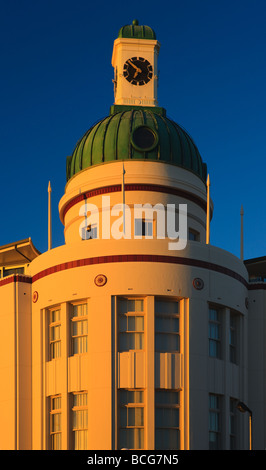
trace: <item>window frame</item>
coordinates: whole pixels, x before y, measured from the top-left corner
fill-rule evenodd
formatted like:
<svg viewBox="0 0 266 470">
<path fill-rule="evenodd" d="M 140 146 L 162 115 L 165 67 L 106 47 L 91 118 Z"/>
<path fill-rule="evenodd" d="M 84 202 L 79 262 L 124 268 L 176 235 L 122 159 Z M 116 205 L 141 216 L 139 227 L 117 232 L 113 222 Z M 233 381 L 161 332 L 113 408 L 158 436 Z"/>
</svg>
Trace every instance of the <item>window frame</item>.
<svg viewBox="0 0 266 470">
<path fill-rule="evenodd" d="M 151 218 L 142 217 L 138 217 L 134 218 L 134 238 L 137 239 L 144 239 L 142 238 L 149 239 L 153 239 L 155 230 L 155 220 Z M 136 224 L 141 222 L 141 233 L 137 233 L 137 228 Z M 149 229 L 151 226 L 151 234 L 149 234 Z M 147 231 L 148 233 L 145 232 Z"/>
<path fill-rule="evenodd" d="M 208 355 L 213 358 L 220 359 L 222 358 L 222 322 L 221 311 L 218 307 L 209 306 L 208 315 L 209 313 L 208 320 Z M 216 312 L 217 316 L 217 318 L 215 319 L 210 317 L 211 312 Z M 212 334 L 212 328 L 216 328 L 213 331 L 218 332 L 217 336 Z M 215 345 L 214 349 L 215 353 L 213 353 L 213 347 L 211 347 Z"/>
<path fill-rule="evenodd" d="M 158 298 L 155 298 L 155 327 L 154 325 L 155 333 L 155 351 L 158 352 L 175 352 L 180 353 L 180 304 L 178 300 L 160 298 L 156 297 Z M 166 350 L 166 348 L 158 348 L 156 342 L 157 344 L 156 338 L 162 337 L 164 335 L 168 335 L 175 336 L 177 337 L 178 347 L 177 349 Z M 178 331 L 174 331 L 169 329 L 168 331 L 160 331 L 160 330 L 156 328 L 156 319 L 160 319 L 159 318 L 163 321 L 163 319 L 167 319 L 176 320 L 178 321 Z M 156 312 L 156 302 L 162 302 L 166 303 L 177 304 L 178 308 L 178 312 L 176 313 L 168 313 Z"/>
<path fill-rule="evenodd" d="M 84 229 L 86 236 L 82 239 L 85 240 L 89 240 L 98 239 L 98 223 L 94 222 L 96 223 L 92 223 L 86 226 Z M 91 236 L 87 236 L 90 234 L 91 234 Z M 94 236 L 95 235 L 97 236 Z"/>
<path fill-rule="evenodd" d="M 73 450 L 86 450 L 88 447 L 88 428 L 89 430 L 88 423 L 88 391 L 78 391 L 76 392 L 72 392 L 71 413 L 71 419 L 72 441 L 72 446 Z M 74 417 L 75 413 L 79 413 L 80 412 L 85 412 L 85 426 L 81 427 L 74 427 Z M 85 439 L 85 446 L 81 448 L 80 447 L 76 448 L 75 446 L 76 442 L 76 434 L 83 433 L 84 431 L 86 436 Z M 74 399 L 74 397 L 78 397 L 76 396 L 81 396 L 86 397 L 86 403 L 79 404 L 75 404 Z"/>
<path fill-rule="evenodd" d="M 179 450 L 180 448 L 180 395 L 181 389 L 155 389 L 155 449 L 166 450 Z M 172 430 L 177 431 L 178 437 L 178 444 L 177 449 L 165 449 L 162 445 L 158 446 L 159 443 L 156 442 L 156 431 L 160 430 L 163 431 Z M 156 417 L 156 411 L 160 409 L 163 410 L 174 410 L 172 409 L 178 410 L 178 426 L 171 426 L 159 425 L 157 421 L 158 415 Z M 170 403 L 170 400 L 164 402 L 158 401 L 159 393 L 171 394 L 176 394 L 178 399 L 177 398 L 177 403 Z"/>
<path fill-rule="evenodd" d="M 221 448 L 221 395 L 220 395 L 213 393 L 209 393 L 209 449 L 212 450 L 220 450 Z M 212 428 L 213 419 L 211 418 L 215 417 L 215 421 L 217 421 L 217 426 L 215 423 L 215 428 Z M 217 407 L 216 405 L 214 408 L 212 401 L 215 397 Z M 215 441 L 211 440 L 210 438 L 211 434 L 216 436 L 215 437 Z"/>
<path fill-rule="evenodd" d="M 200 232 L 199 232 L 196 230 L 192 228 L 189 228 L 188 231 L 188 240 L 191 241 L 199 242 L 200 240 Z"/>
<path fill-rule="evenodd" d="M 230 315 L 229 336 L 229 358 L 231 363 L 233 364 L 237 364 L 237 355 L 238 351 L 237 344 L 237 335 L 238 327 L 237 329 L 238 321 L 238 317 L 236 313 L 232 311 L 230 311 Z"/>
<path fill-rule="evenodd" d="M 79 301 L 71 303 L 70 324 L 70 339 L 71 343 L 70 348 L 71 355 L 73 356 L 77 354 L 84 354 L 88 352 L 88 305 L 87 301 Z M 81 332 L 74 335 L 74 327 L 86 322 L 86 329 L 85 333 Z M 74 315 L 75 308 L 80 306 L 86 306 L 86 314 L 80 315 Z M 81 352 L 79 344 L 83 344 L 83 342 L 77 341 L 82 338 L 86 338 L 86 350 L 83 350 L 83 346 L 82 348 Z M 78 346 L 78 352 L 75 352 L 75 345 L 76 341 Z"/>
<path fill-rule="evenodd" d="M 61 319 L 61 306 L 57 306 L 50 309 L 49 308 L 48 315 L 48 332 L 49 350 L 48 354 L 49 360 L 58 359 L 61 357 L 61 344 L 62 346 L 61 328 L 62 324 Z M 53 339 L 52 340 L 53 336 L 57 336 L 52 334 L 52 332 L 56 331 L 57 328 L 59 328 L 59 338 Z M 59 319 L 55 320 L 54 321 L 53 316 L 55 312 L 59 312 Z M 59 352 L 55 353 L 56 349 L 55 345 L 57 345 L 59 350 Z"/>
<path fill-rule="evenodd" d="M 50 398 L 49 419 L 49 448 L 52 450 L 61 450 L 62 446 L 62 398 L 61 394 L 56 394 L 58 395 L 53 395 L 48 398 Z M 59 422 L 60 429 L 58 430 L 54 430 L 53 428 L 53 424 L 55 415 L 61 416 L 60 417 L 60 424 Z M 60 407 L 56 408 L 53 405 L 53 401 L 60 399 Z M 55 441 L 54 437 L 56 436 L 60 437 L 59 440 L 59 447 L 55 446 Z"/>
<path fill-rule="evenodd" d="M 136 351 L 141 351 L 145 350 L 145 305 L 144 298 L 132 297 L 122 297 L 124 298 L 119 298 L 118 302 L 122 300 L 123 301 L 142 301 L 143 309 L 141 310 L 129 310 L 127 306 L 127 312 L 120 312 L 118 307 L 118 346 L 119 352 Z M 129 318 L 143 318 L 143 325 L 142 329 L 129 329 Z M 130 336 L 134 338 L 134 348 L 130 347 L 130 340 Z M 141 341 L 141 347 L 136 347 L 137 342 L 138 343 L 137 339 L 140 335 Z M 124 329 L 122 325 L 122 321 L 126 323 L 126 328 Z M 124 340 L 125 347 L 122 346 L 122 337 L 126 339 Z"/>
<path fill-rule="evenodd" d="M 126 450 L 141 450 L 145 449 L 145 392 L 142 388 L 140 389 L 118 389 L 119 397 L 119 408 L 118 431 L 118 440 L 120 445 L 121 443 L 121 431 L 125 430 L 126 434 L 128 430 L 134 430 L 134 444 L 136 443 L 137 437 L 137 432 L 140 431 L 142 435 L 141 438 L 143 445 L 143 447 L 133 447 Z M 132 425 L 128 424 L 128 419 L 129 415 L 128 411 L 133 409 L 142 409 L 143 424 Z M 121 403 L 121 395 L 126 392 L 130 392 L 135 394 L 139 392 L 142 393 L 142 402 L 138 401 L 126 401 L 125 403 Z M 126 425 L 121 425 L 121 416 L 124 409 L 126 410 L 126 421 L 127 419 Z M 127 443 L 128 441 L 127 437 L 126 439 Z M 121 448 L 121 445 L 118 447 Z"/>
<path fill-rule="evenodd" d="M 229 421 L 229 426 L 230 446 L 230 450 L 235 450 L 237 449 L 236 444 L 237 446 L 237 412 L 236 414 L 238 400 L 234 398 L 230 397 L 230 402 Z"/>
</svg>

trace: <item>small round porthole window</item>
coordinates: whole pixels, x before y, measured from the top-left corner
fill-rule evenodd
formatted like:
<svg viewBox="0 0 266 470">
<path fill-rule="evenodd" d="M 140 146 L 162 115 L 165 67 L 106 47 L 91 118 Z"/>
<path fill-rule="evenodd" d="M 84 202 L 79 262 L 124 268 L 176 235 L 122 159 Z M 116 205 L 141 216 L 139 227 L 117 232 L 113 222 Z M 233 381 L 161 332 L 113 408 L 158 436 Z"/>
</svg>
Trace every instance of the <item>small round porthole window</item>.
<svg viewBox="0 0 266 470">
<path fill-rule="evenodd" d="M 134 148 L 140 151 L 149 151 L 155 148 L 158 143 L 158 137 L 156 132 L 152 129 L 147 126 L 139 126 L 133 131 L 131 141 Z"/>
</svg>

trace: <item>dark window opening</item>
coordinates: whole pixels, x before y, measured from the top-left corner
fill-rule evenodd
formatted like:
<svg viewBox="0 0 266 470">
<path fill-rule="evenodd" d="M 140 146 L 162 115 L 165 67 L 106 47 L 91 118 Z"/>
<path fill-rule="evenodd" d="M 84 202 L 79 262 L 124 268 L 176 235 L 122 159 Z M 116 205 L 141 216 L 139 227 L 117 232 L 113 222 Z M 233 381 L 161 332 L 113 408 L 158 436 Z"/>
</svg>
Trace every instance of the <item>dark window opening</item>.
<svg viewBox="0 0 266 470">
<path fill-rule="evenodd" d="M 138 148 L 142 150 L 147 150 L 151 149 L 156 145 L 157 141 L 155 132 L 151 129 L 147 127 L 143 126 L 136 128 L 134 132 L 133 133 L 133 144 Z"/>
</svg>

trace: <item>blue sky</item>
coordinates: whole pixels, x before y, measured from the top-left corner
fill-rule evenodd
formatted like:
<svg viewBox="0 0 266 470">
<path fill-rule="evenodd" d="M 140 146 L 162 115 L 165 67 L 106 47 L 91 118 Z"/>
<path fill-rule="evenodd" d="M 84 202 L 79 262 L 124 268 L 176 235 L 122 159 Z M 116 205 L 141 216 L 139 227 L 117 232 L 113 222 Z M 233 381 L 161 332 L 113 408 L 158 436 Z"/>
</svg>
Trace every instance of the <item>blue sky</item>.
<svg viewBox="0 0 266 470">
<path fill-rule="evenodd" d="M 64 192 L 66 180 L 65 169 L 66 156 L 71 154 L 78 140 L 94 122 L 106 116 L 113 101 L 113 70 L 111 64 L 113 43 L 121 26 L 131 23 L 134 18 L 154 29 L 161 44 L 159 59 L 160 80 L 159 89 L 159 105 L 166 108 L 168 116 L 184 127 L 193 138 L 208 168 L 211 180 L 211 195 L 214 202 L 214 215 L 211 227 L 211 243 L 240 256 L 240 208 L 243 203 L 245 240 L 244 257 L 248 258 L 266 255 L 266 220 L 264 207 L 266 143 L 265 135 L 266 115 L 266 35 L 265 28 L 266 0 L 198 0 L 174 1 L 94 2 L 82 0 L 0 0 L 1 85 L 0 90 L 0 138 L 1 180 L 0 184 L 1 218 L 0 245 L 31 237 L 36 247 L 41 251 L 47 250 L 47 190 L 49 179 L 52 186 L 53 246 L 64 244 L 63 228 L 58 216 L 58 203 Z"/>
</svg>

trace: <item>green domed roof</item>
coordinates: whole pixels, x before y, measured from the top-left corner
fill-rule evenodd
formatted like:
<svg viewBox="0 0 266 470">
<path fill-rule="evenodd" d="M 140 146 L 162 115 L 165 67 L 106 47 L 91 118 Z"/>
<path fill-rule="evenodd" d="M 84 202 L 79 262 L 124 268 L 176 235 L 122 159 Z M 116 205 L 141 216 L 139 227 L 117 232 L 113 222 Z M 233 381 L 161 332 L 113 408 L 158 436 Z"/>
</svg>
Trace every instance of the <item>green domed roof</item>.
<svg viewBox="0 0 266 470">
<path fill-rule="evenodd" d="M 127 109 L 116 113 L 118 107 L 114 107 L 113 113 L 98 122 L 89 129 L 77 144 L 72 154 L 67 161 L 67 180 L 82 170 L 91 166 L 119 160 L 145 160 L 169 163 L 192 171 L 206 183 L 207 166 L 203 161 L 195 144 L 187 132 L 176 123 L 167 117 L 163 113 L 159 114 L 153 110 L 145 108 Z"/>
<path fill-rule="evenodd" d="M 156 35 L 154 31 L 151 27 L 143 25 L 139 25 L 138 20 L 133 20 L 132 25 L 126 25 L 120 28 L 118 35 L 119 38 L 127 38 L 144 39 L 156 40 Z"/>
</svg>

